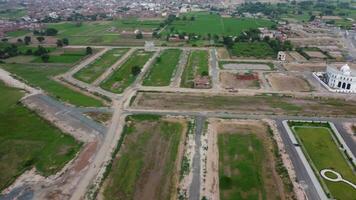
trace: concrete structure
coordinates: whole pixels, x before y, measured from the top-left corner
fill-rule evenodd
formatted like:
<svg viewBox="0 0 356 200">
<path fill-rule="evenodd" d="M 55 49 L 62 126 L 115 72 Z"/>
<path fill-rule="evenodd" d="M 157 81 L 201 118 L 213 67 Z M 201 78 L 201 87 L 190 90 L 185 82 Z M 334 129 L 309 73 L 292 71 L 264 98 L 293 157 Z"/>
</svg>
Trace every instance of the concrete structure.
<svg viewBox="0 0 356 200">
<path fill-rule="evenodd" d="M 286 59 L 286 53 L 282 51 L 279 51 L 277 56 L 277 60 L 281 61 L 285 61 Z"/>
<path fill-rule="evenodd" d="M 324 81 L 330 88 L 335 89 L 343 90 L 345 92 L 351 92 L 355 93 L 356 91 L 356 71 L 350 69 L 350 67 L 346 64 L 339 69 L 335 67 L 331 66 L 327 66 L 325 77 Z"/>
<path fill-rule="evenodd" d="M 144 45 L 145 51 L 155 51 L 155 46 L 153 41 L 145 41 L 145 47 Z"/>
</svg>

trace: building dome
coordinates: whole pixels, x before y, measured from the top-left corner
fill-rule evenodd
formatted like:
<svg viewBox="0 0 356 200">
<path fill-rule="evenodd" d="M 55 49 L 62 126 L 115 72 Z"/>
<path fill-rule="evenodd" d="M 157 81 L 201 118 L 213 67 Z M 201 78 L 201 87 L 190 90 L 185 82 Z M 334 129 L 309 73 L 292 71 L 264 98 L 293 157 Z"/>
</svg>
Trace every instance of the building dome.
<svg viewBox="0 0 356 200">
<path fill-rule="evenodd" d="M 347 64 L 343 65 L 340 69 L 340 70 L 343 74 L 344 75 L 350 76 L 349 75 L 351 74 L 351 70 L 349 66 L 347 65 L 349 64 Z"/>
</svg>

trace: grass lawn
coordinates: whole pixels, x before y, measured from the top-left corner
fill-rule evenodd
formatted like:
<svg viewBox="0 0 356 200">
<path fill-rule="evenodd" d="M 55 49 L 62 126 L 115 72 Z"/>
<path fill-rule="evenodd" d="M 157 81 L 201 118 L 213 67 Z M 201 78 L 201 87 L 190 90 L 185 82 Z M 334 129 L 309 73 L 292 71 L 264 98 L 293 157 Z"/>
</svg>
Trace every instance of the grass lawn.
<svg viewBox="0 0 356 200">
<path fill-rule="evenodd" d="M 264 19 L 240 18 L 224 18 L 216 14 L 211 14 L 207 12 L 195 12 L 191 13 L 184 14 L 187 18 L 187 21 L 182 20 L 183 16 L 180 16 L 181 20 L 177 21 L 177 20 L 172 23 L 166 30 L 170 30 L 172 26 L 176 30 L 180 32 L 193 33 L 203 35 L 211 34 L 226 35 L 238 35 L 242 32 L 253 28 L 264 27 L 270 27 L 275 23 L 271 21 Z M 195 16 L 195 20 L 191 22 L 190 17 Z"/>
<path fill-rule="evenodd" d="M 230 51 L 232 55 L 232 56 L 241 57 L 245 57 L 264 58 L 272 58 L 276 57 L 276 53 L 274 51 L 267 43 L 263 42 L 255 42 L 251 43 L 247 42 L 237 42 Z"/>
<path fill-rule="evenodd" d="M 136 77 L 132 75 L 132 67 L 137 66 L 142 69 L 142 68 L 152 55 L 154 53 L 150 52 L 146 52 L 143 50 L 138 50 L 132 54 L 124 64 L 120 66 L 117 70 L 110 75 L 109 78 L 103 81 L 100 86 L 104 89 L 115 93 L 121 93 L 131 84 L 135 81 Z"/>
<path fill-rule="evenodd" d="M 209 69 L 208 58 L 209 56 L 207 51 L 203 50 L 195 50 L 197 51 L 192 51 L 190 55 L 189 56 L 187 65 L 184 70 L 182 76 L 181 87 L 193 87 L 193 82 L 195 77 L 204 73 L 209 73 Z"/>
<path fill-rule="evenodd" d="M 77 142 L 71 136 L 63 134 L 60 130 L 54 127 L 47 122 L 41 119 L 38 115 L 17 103 L 19 99 L 23 96 L 23 93 L 17 89 L 7 87 L 0 81 L 0 91 L 1 95 L 0 102 L 0 184 L 0 191 L 9 185 L 20 175 L 26 170 L 30 169 L 35 166 L 38 171 L 43 175 L 47 176 L 55 173 L 61 169 L 67 162 L 74 158 L 75 154 L 79 151 L 81 144 Z"/>
<path fill-rule="evenodd" d="M 82 81 L 87 83 L 91 83 L 94 81 L 103 73 L 123 56 L 128 50 L 129 49 L 121 49 L 118 48 L 110 50 L 103 55 L 97 59 L 92 63 L 85 67 L 75 74 L 74 75 L 75 78 Z"/>
<path fill-rule="evenodd" d="M 25 30 L 19 30 L 17 31 L 7 32 L 6 35 L 10 37 L 18 37 L 23 36 L 29 33 L 29 31 Z"/>
<path fill-rule="evenodd" d="M 45 91 L 50 95 L 58 99 L 71 104 L 78 106 L 94 107 L 99 106 L 103 106 L 102 102 L 96 99 L 75 91 L 51 79 L 51 77 L 64 73 L 70 68 L 62 66 L 49 66 L 37 64 L 0 64 L 0 67 L 3 68 L 11 73 L 15 74 L 25 80 L 30 84 L 41 88 Z"/>
<path fill-rule="evenodd" d="M 171 78 L 177 66 L 179 61 L 180 55 L 182 51 L 178 49 L 168 49 L 163 52 L 160 57 L 156 59 L 156 61 L 152 67 L 150 71 L 146 77 L 143 82 L 143 85 L 148 86 L 168 86 L 170 83 Z"/>
<path fill-rule="evenodd" d="M 334 198 L 339 199 L 354 199 L 356 193 L 354 189 L 350 186 L 344 183 L 340 182 L 331 182 L 319 177 L 320 170 L 327 169 L 331 169 L 341 174 L 345 179 L 354 183 L 356 182 L 356 178 L 355 174 L 352 169 L 348 164 L 338 146 L 335 142 L 332 137 L 332 133 L 330 129 L 325 127 L 311 126 L 296 126 L 292 127 L 296 135 L 303 147 L 304 152 L 311 160 L 318 173 L 315 174 L 325 183 L 331 194 Z"/>
<path fill-rule="evenodd" d="M 85 49 L 58 49 L 55 51 L 51 51 L 50 56 L 48 63 L 58 63 L 69 64 L 73 64 L 77 62 L 87 55 Z M 35 63 L 43 63 L 41 57 L 38 57 L 31 62 Z"/>
<path fill-rule="evenodd" d="M 178 149 L 183 130 L 183 123 L 163 120 L 159 117 L 153 116 L 130 116 L 126 119 L 126 123 L 123 134 L 124 139 L 118 155 L 114 160 L 110 171 L 106 180 L 104 191 L 104 199 L 110 200 L 119 199 L 150 199 L 163 200 L 172 199 L 176 193 L 177 171 L 176 163 L 178 158 Z"/>
</svg>

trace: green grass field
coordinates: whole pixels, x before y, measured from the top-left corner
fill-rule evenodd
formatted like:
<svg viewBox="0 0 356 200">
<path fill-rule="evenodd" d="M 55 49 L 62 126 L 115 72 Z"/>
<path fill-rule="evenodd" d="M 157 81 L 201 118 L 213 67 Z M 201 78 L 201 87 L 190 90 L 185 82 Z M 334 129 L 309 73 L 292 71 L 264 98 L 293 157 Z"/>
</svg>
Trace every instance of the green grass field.
<svg viewBox="0 0 356 200">
<path fill-rule="evenodd" d="M 136 116 L 130 116 L 126 119 L 126 123 L 123 134 L 124 140 L 119 152 L 119 156 L 114 159 L 113 164 L 106 180 L 104 191 L 104 199 L 110 200 L 123 199 L 134 199 L 134 197 L 140 197 L 137 199 L 152 199 L 161 200 L 172 199 L 176 190 L 175 180 L 177 179 L 176 171 L 177 171 L 176 163 L 178 156 L 178 148 L 182 134 L 183 126 L 180 122 L 171 122 L 165 121 L 156 116 L 144 116 L 138 115 Z"/>
<path fill-rule="evenodd" d="M 356 178 L 355 174 L 352 169 L 348 164 L 338 146 L 335 142 L 332 137 L 332 133 L 330 129 L 325 127 L 306 125 L 308 126 L 292 126 L 293 129 L 297 137 L 301 143 L 303 147 L 304 154 L 306 154 L 310 161 L 318 172 L 316 174 L 326 185 L 332 196 L 337 199 L 354 199 L 356 193 L 354 189 L 350 186 L 344 183 L 340 182 L 331 182 L 319 177 L 320 170 L 325 169 L 331 169 L 341 174 L 345 179 L 350 181 L 354 183 L 356 182 Z"/>
<path fill-rule="evenodd" d="M 62 66 L 49 66 L 37 64 L 0 64 L 0 67 L 20 77 L 25 80 L 30 84 L 39 87 L 45 91 L 50 95 L 62 101 L 78 106 L 94 107 L 99 106 L 103 106 L 101 101 L 85 95 L 68 88 L 61 84 L 51 79 L 51 77 L 64 73 L 70 68 Z"/>
<path fill-rule="evenodd" d="M 63 134 L 61 131 L 40 118 L 37 114 L 29 110 L 17 102 L 24 94 L 17 89 L 7 87 L 0 81 L 0 91 L 1 95 L 0 102 L 0 191 L 9 185 L 20 175 L 25 171 L 30 169 L 34 166 L 43 175 L 47 176 L 55 173 L 61 169 L 67 162 L 74 158 L 75 154 L 79 151 L 81 144 L 75 141 L 71 136 Z"/>
<path fill-rule="evenodd" d="M 240 18 L 224 18 L 216 14 L 212 14 L 205 12 L 194 12 L 192 13 L 184 14 L 188 17 L 186 21 L 181 20 L 177 21 L 177 20 L 172 23 L 166 30 L 170 30 L 172 27 L 179 32 L 193 33 L 203 35 L 207 35 L 208 33 L 212 34 L 225 35 L 238 35 L 244 31 L 254 28 L 263 27 L 270 27 L 275 23 L 271 21 L 264 19 Z M 191 16 L 195 17 L 195 21 L 190 21 Z"/>
<path fill-rule="evenodd" d="M 115 93 L 121 93 L 131 84 L 135 81 L 136 77 L 132 75 L 132 68 L 135 66 L 139 66 L 137 67 L 142 68 L 152 55 L 154 53 L 150 52 L 146 52 L 143 50 L 138 50 L 132 54 L 125 63 L 110 75 L 108 79 L 103 81 L 100 86 L 104 89 Z"/>
<path fill-rule="evenodd" d="M 241 57 L 245 57 L 264 58 L 273 58 L 277 56 L 275 52 L 267 43 L 263 42 L 255 42 L 251 43 L 247 42 L 237 42 L 233 47 L 230 52 L 231 52 L 232 56 Z"/>
<path fill-rule="evenodd" d="M 204 50 L 195 50 L 197 51 L 192 51 L 190 55 L 189 56 L 187 65 L 184 70 L 182 76 L 181 87 L 185 87 L 190 88 L 188 87 L 193 87 L 193 82 L 195 77 L 204 73 L 209 73 L 208 54 L 208 52 Z"/>
<path fill-rule="evenodd" d="M 90 64 L 75 74 L 74 75 L 75 78 L 82 81 L 87 83 L 91 83 L 97 79 L 101 74 L 105 72 L 105 70 L 109 68 L 123 56 L 128 50 L 129 49 L 122 49 L 117 48 L 115 49 L 110 50 Z"/>
<path fill-rule="evenodd" d="M 178 49 L 169 49 L 165 51 L 160 55 L 159 59 L 157 58 L 150 71 L 146 77 L 143 82 L 143 85 L 148 86 L 168 86 L 170 83 L 171 78 L 177 66 L 179 61 L 180 55 L 182 51 Z"/>
<path fill-rule="evenodd" d="M 58 49 L 55 51 L 51 51 L 50 56 L 48 63 L 55 63 L 72 64 L 76 63 L 82 59 L 86 56 L 86 52 L 85 49 Z M 34 63 L 43 63 L 43 60 L 39 57 L 35 57 L 37 58 L 32 61 Z"/>
</svg>

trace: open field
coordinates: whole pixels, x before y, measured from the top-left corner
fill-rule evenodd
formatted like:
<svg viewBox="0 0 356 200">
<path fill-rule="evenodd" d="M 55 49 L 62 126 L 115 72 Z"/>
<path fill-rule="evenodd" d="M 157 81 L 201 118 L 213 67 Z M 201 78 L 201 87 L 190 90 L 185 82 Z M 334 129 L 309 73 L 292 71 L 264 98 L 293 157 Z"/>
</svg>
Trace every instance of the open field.
<svg viewBox="0 0 356 200">
<path fill-rule="evenodd" d="M 150 71 L 146 77 L 143 82 L 143 85 L 148 86 L 168 86 L 170 83 L 171 78 L 178 64 L 182 51 L 178 49 L 170 49 L 166 50 L 161 54 L 159 58 L 157 58 Z"/>
<path fill-rule="evenodd" d="M 181 16 L 181 20 L 176 20 L 165 30 L 170 30 L 172 27 L 179 32 L 193 33 L 203 35 L 211 34 L 226 35 L 238 35 L 242 32 L 251 29 L 261 27 L 269 27 L 275 24 L 271 21 L 263 19 L 239 18 L 224 18 L 216 14 L 211 14 L 207 12 L 194 12 L 192 13 L 185 14 Z M 191 21 L 190 17 L 194 16 L 195 20 Z M 183 16 L 186 16 L 187 20 L 182 20 Z"/>
<path fill-rule="evenodd" d="M 268 81 L 274 90 L 281 91 L 291 91 L 302 92 L 306 92 L 311 90 L 310 86 L 306 80 L 300 77 L 293 75 L 289 75 L 281 73 L 270 73 L 266 75 Z"/>
<path fill-rule="evenodd" d="M 217 128 L 219 157 L 219 176 L 220 200 L 245 199 L 292 199 L 292 191 L 286 187 L 277 172 L 276 165 L 277 161 L 274 152 L 278 152 L 278 147 L 274 143 L 269 134 L 267 126 L 263 123 L 258 121 L 230 121 L 226 120 L 218 124 Z"/>
<path fill-rule="evenodd" d="M 137 115 L 135 116 L 130 116 L 126 119 L 126 123 L 123 134 L 124 140 L 119 152 L 115 158 L 112 166 L 104 185 L 104 197 L 111 200 L 118 199 L 131 199 L 164 200 L 177 198 L 178 168 L 182 156 L 180 149 L 183 145 L 181 141 L 187 128 L 186 121 L 172 118 L 161 118 L 157 116 Z"/>
<path fill-rule="evenodd" d="M 79 61 L 85 57 L 86 56 L 86 52 L 85 49 L 75 49 L 73 48 L 69 49 L 63 48 L 59 48 L 49 54 L 50 57 L 48 63 L 58 63 L 73 64 Z M 37 63 L 43 63 L 43 61 L 40 57 L 36 57 L 35 59 L 30 62 Z"/>
<path fill-rule="evenodd" d="M 324 116 L 337 115 L 356 115 L 356 101 L 349 101 L 334 99 L 322 99 L 300 98 L 294 98 L 285 96 L 273 95 L 245 96 L 221 95 L 195 94 L 181 93 L 139 92 L 135 100 L 132 105 L 133 108 L 139 108 L 159 110 L 159 109 L 166 110 L 204 111 L 224 111 L 228 112 L 252 114 L 256 113 L 263 114 L 279 114 L 302 115 L 311 116 L 320 115 Z"/>
<path fill-rule="evenodd" d="M 274 58 L 277 56 L 275 52 L 268 44 L 269 43 L 261 42 L 251 42 L 253 43 L 247 42 L 237 42 L 239 43 L 235 43 L 233 47 L 230 51 L 232 56 L 239 57 L 244 57 L 263 58 Z"/>
<path fill-rule="evenodd" d="M 312 58 L 316 58 L 323 59 L 328 57 L 326 56 L 321 52 L 319 51 L 305 51 L 306 54 Z"/>
<path fill-rule="evenodd" d="M 285 63 L 284 62 L 283 67 L 289 71 L 299 71 L 303 72 L 307 71 L 312 72 L 316 72 L 325 71 L 326 69 L 326 64 L 325 62 L 321 62 L 319 63 L 300 63 L 302 64 L 294 63 Z"/>
<path fill-rule="evenodd" d="M 66 72 L 70 68 L 63 66 L 49 66 L 37 64 L 0 64 L 0 67 L 20 77 L 30 84 L 39 87 L 45 91 L 50 95 L 58 99 L 71 104 L 78 106 L 86 106 L 88 107 L 103 106 L 101 101 L 85 95 L 68 88 L 61 84 L 53 80 L 51 77 L 61 74 Z"/>
<path fill-rule="evenodd" d="M 193 87 L 194 78 L 205 73 L 207 74 L 209 73 L 209 69 L 208 58 L 209 56 L 207 51 L 203 50 L 195 50 L 197 51 L 192 51 L 189 56 L 187 65 L 186 65 L 182 75 L 181 87 L 185 87 L 190 88 L 188 87 Z"/>
<path fill-rule="evenodd" d="M 245 79 L 239 77 L 243 76 L 243 73 L 238 74 L 229 72 L 220 72 L 220 85 L 224 88 L 235 88 L 240 89 L 238 88 L 245 89 L 259 89 L 260 87 L 259 79 L 257 74 L 252 74 L 251 78 Z"/>
<path fill-rule="evenodd" d="M 0 102 L 0 155 L 0 191 L 10 184 L 20 175 L 25 171 L 35 166 L 39 173 L 45 176 L 53 174 L 61 169 L 65 164 L 72 159 L 80 148 L 81 144 L 75 141 L 71 136 L 63 134 L 62 132 L 43 120 L 35 113 L 29 110 L 20 104 L 17 103 L 24 93 L 18 89 L 10 88 L 0 82 L 0 91 L 1 95 Z"/>
<path fill-rule="evenodd" d="M 225 61 L 221 61 L 219 62 L 219 66 L 221 69 L 234 70 L 269 70 L 274 69 L 274 67 L 273 63 L 255 62 L 249 62 L 239 61 L 235 62 Z"/>
<path fill-rule="evenodd" d="M 131 84 L 135 81 L 136 77 L 132 73 L 132 68 L 136 66 L 142 69 L 145 64 L 153 54 L 152 52 L 146 52 L 143 50 L 137 50 L 129 57 L 125 63 L 120 66 L 120 67 L 109 76 L 109 78 L 103 81 L 100 86 L 104 89 L 115 93 L 121 93 Z"/>
<path fill-rule="evenodd" d="M 356 183 L 356 177 L 352 168 L 347 162 L 345 157 L 339 148 L 341 148 L 333 138 L 331 130 L 327 127 L 323 127 L 323 125 L 315 124 L 295 124 L 291 123 L 294 132 L 303 148 L 302 148 L 304 153 L 314 168 L 316 176 L 324 183 L 325 183 L 332 197 L 336 199 L 353 199 L 355 196 L 355 190 L 350 186 L 342 182 L 331 182 L 322 178 L 319 174 L 320 170 L 327 169 L 331 169 L 341 174 L 343 178 L 351 182 Z"/>
<path fill-rule="evenodd" d="M 112 49 L 108 51 L 103 55 L 97 59 L 92 63 L 82 69 L 75 74 L 74 75 L 75 78 L 82 81 L 87 83 L 91 83 L 97 79 L 104 71 L 110 67 L 122 57 L 128 50 L 129 49 L 122 49 L 116 48 L 118 49 Z"/>
</svg>

